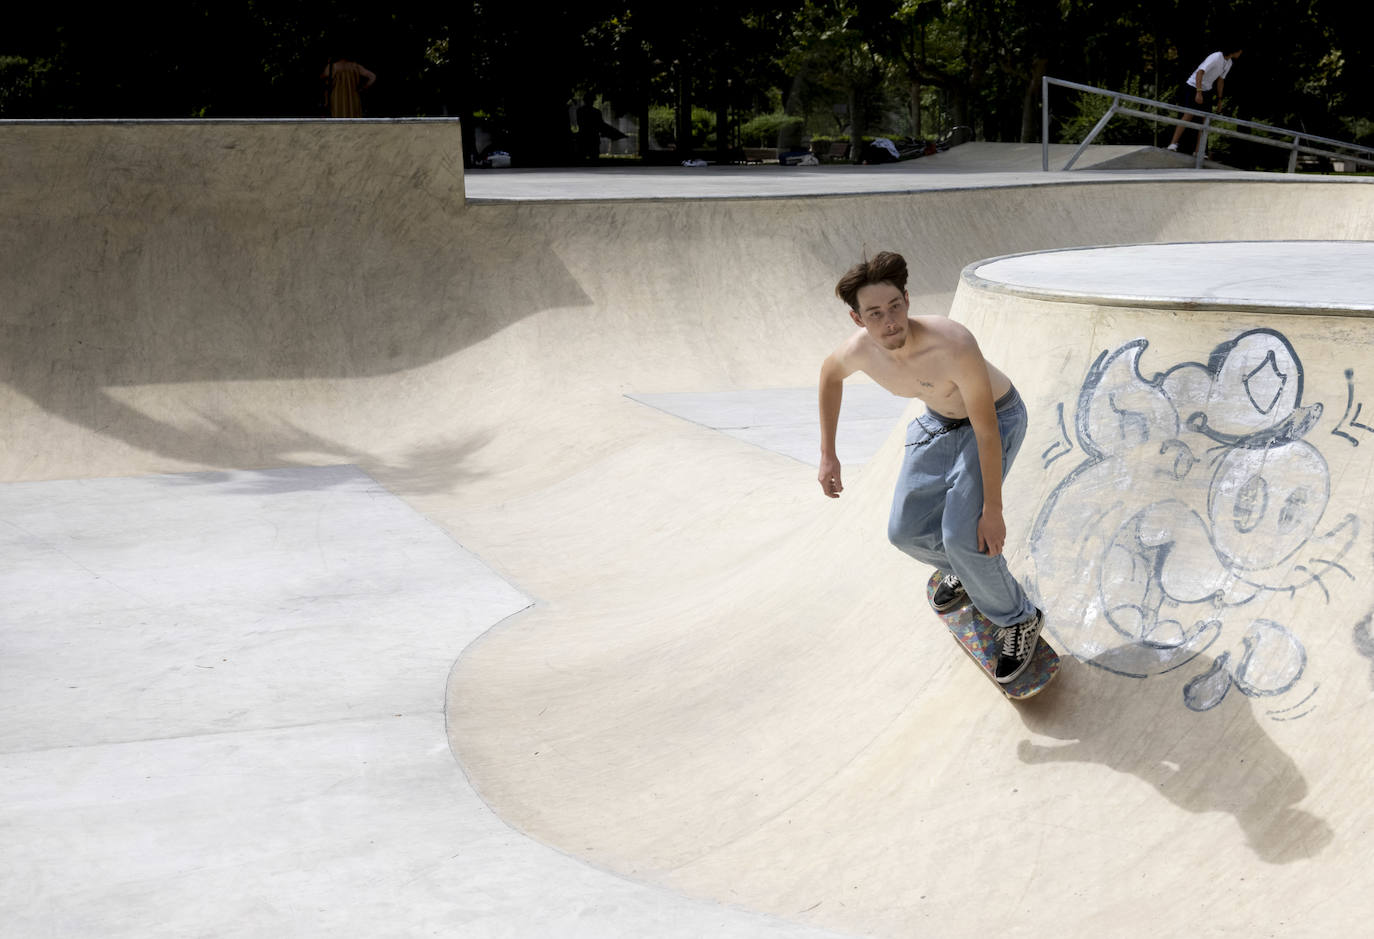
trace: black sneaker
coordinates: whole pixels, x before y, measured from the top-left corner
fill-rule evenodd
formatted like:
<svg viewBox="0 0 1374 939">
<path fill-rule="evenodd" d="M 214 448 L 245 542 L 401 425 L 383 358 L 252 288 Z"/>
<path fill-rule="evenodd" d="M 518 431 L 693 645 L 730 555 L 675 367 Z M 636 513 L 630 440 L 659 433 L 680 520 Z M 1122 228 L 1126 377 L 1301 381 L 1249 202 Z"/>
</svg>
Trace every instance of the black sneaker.
<svg viewBox="0 0 1374 939">
<path fill-rule="evenodd" d="M 995 676 L 999 683 L 1010 683 L 1020 676 L 1032 659 L 1043 624 L 1042 612 L 1037 609 L 1029 618 L 1020 623 L 998 629 L 995 636 L 997 657 Z"/>
<path fill-rule="evenodd" d="M 958 576 L 952 573 L 946 573 L 931 596 L 931 604 L 937 613 L 944 613 L 968 601 L 968 596 L 962 585 Z"/>
</svg>

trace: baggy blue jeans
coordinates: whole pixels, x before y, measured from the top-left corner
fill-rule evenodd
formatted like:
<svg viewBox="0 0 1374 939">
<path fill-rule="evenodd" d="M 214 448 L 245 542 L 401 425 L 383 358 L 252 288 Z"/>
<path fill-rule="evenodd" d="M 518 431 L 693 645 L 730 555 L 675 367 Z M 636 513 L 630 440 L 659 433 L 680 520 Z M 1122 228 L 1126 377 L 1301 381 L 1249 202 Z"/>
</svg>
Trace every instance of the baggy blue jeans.
<svg viewBox="0 0 1374 939">
<path fill-rule="evenodd" d="M 892 544 L 917 560 L 958 576 L 975 607 L 991 621 L 1002 626 L 1018 623 L 1033 615 L 1035 607 L 1009 570 L 1002 554 L 994 557 L 979 551 L 977 529 L 983 506 L 982 476 L 975 434 L 968 419 L 953 419 L 928 411 L 908 425 L 904 457 L 889 518 L 888 536 Z M 1027 410 L 1014 386 L 995 405 L 1001 441 L 1003 479 L 1008 473 L 1024 439 L 1027 426 Z"/>
</svg>

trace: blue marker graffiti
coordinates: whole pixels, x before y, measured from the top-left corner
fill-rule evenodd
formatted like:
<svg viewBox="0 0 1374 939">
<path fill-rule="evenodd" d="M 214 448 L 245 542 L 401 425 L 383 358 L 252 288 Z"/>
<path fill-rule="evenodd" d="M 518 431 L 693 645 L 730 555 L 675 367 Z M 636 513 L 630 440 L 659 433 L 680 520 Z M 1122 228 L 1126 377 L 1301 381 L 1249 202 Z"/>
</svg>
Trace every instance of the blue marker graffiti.
<svg viewBox="0 0 1374 939">
<path fill-rule="evenodd" d="M 1360 441 L 1356 436 L 1346 432 L 1346 428 L 1367 434 L 1374 433 L 1374 428 L 1360 421 L 1363 406 L 1363 402 L 1355 403 L 1354 374 L 1354 369 L 1346 369 L 1344 374 L 1347 384 L 1347 400 L 1345 412 L 1335 428 L 1331 431 L 1332 435 L 1338 436 L 1355 446 L 1359 446 Z"/>
<path fill-rule="evenodd" d="M 1192 666 L 1199 671 L 1184 685 L 1183 702 L 1197 712 L 1216 707 L 1233 688 L 1254 699 L 1292 694 L 1301 701 L 1269 712 L 1286 721 L 1310 712 L 1313 681 L 1304 679 L 1307 651 L 1290 625 L 1261 615 L 1267 596 L 1310 594 L 1315 604 L 1328 600 L 1331 578 L 1354 578 L 1341 562 L 1358 536 L 1360 522 L 1353 514 L 1329 523 L 1323 519 L 1330 496 L 1330 474 L 1323 456 L 1305 437 L 1322 416 L 1322 405 L 1303 403 L 1303 366 L 1285 335 L 1256 328 L 1216 347 L 1205 363 L 1185 362 L 1147 379 L 1139 369 L 1148 340 L 1136 339 L 1098 357 L 1081 386 L 1073 422 L 1078 448 L 1085 456 L 1042 504 L 1030 536 L 1038 591 L 1055 637 L 1080 659 L 1121 675 L 1143 678 Z"/>
</svg>

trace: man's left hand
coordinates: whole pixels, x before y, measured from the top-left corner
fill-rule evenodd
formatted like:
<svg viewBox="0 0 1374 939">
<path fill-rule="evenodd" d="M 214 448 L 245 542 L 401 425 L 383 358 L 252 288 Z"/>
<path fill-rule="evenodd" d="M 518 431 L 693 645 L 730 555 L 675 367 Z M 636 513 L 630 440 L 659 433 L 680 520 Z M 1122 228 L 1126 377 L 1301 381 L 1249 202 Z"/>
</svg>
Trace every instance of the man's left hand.
<svg viewBox="0 0 1374 939">
<path fill-rule="evenodd" d="M 991 556 L 997 556 L 1001 554 L 1005 544 L 1006 534 L 1006 527 L 1001 513 L 985 511 L 980 517 L 977 527 L 978 547 L 980 551 Z"/>
</svg>

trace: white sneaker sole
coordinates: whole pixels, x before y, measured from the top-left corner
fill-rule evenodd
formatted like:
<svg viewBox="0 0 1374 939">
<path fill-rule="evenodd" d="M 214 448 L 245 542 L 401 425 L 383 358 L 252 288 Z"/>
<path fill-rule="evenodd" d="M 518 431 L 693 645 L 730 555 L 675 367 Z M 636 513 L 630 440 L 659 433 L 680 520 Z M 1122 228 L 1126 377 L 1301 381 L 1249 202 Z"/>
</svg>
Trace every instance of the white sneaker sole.
<svg viewBox="0 0 1374 939">
<path fill-rule="evenodd" d="M 967 593 L 962 593 L 950 602 L 942 606 L 937 605 L 932 601 L 930 605 L 937 614 L 943 614 L 948 613 L 970 602 Z"/>
</svg>

